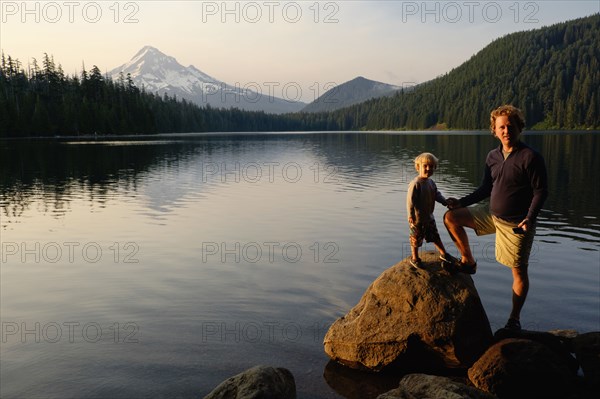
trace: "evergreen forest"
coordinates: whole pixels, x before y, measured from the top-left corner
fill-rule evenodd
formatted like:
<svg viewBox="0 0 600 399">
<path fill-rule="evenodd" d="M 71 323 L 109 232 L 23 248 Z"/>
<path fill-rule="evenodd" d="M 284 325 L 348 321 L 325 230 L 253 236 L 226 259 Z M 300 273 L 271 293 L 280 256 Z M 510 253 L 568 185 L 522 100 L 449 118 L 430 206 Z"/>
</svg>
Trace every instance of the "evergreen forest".
<svg viewBox="0 0 600 399">
<path fill-rule="evenodd" d="M 485 129 L 489 124 L 489 111 L 503 104 L 513 104 L 524 111 L 528 128 L 543 129 L 600 129 L 600 13 L 595 15 L 535 30 L 515 33 L 497 39 L 463 64 L 444 75 L 420 85 L 411 90 L 401 91 L 392 98 L 379 98 L 335 112 L 335 120 L 340 130 L 355 129 L 377 130 L 384 129 L 425 129 L 436 127 L 455 129 Z"/>
<path fill-rule="evenodd" d="M 89 71 L 83 69 L 80 76 L 66 77 L 60 65 L 56 66 L 52 56 L 45 54 L 40 67 L 35 59 L 26 72 L 19 61 L 3 55 L 0 67 L 0 137 L 64 136 L 201 132 L 262 131 L 303 130 L 308 129 L 295 119 L 258 112 L 247 112 L 236 109 L 216 109 L 205 107 L 164 95 L 160 96 L 136 87 L 130 76 L 122 76 L 116 81 L 106 78 L 96 65 Z"/>
<path fill-rule="evenodd" d="M 437 78 L 407 90 L 401 90 L 393 96 L 375 99 L 333 112 L 276 115 L 232 109 L 218 109 L 148 92 L 134 84 L 130 76 L 121 76 L 115 81 L 104 76 L 96 65 L 87 72 L 84 66 L 79 76 L 66 76 L 60 64 L 56 64 L 52 56 L 44 54 L 40 65 L 36 59 L 29 60 L 26 67 L 17 59 L 3 53 L 0 66 L 0 137 L 20 137 L 141 134 L 185 132 L 372 130 L 479 129 L 486 129 L 489 123 L 489 111 L 500 105 L 510 103 L 524 110 L 528 129 L 600 129 L 600 14 L 534 30 L 514 33 L 495 40 L 460 66 Z"/>
</svg>

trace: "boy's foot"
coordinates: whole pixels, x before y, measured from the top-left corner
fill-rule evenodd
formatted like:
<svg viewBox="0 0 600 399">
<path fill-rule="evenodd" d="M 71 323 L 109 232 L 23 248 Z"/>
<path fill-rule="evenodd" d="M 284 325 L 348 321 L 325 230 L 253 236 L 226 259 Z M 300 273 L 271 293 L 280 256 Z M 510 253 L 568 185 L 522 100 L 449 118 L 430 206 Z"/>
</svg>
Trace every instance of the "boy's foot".
<svg viewBox="0 0 600 399">
<path fill-rule="evenodd" d="M 507 329 L 509 329 L 515 331 L 520 331 L 521 329 L 520 321 L 516 319 L 512 318 L 509 318 L 504 328 Z"/>
<path fill-rule="evenodd" d="M 422 263 L 421 259 L 417 258 L 418 259 L 412 259 L 411 257 L 410 263 L 413 267 L 417 269 L 421 269 L 422 267 Z"/>
</svg>

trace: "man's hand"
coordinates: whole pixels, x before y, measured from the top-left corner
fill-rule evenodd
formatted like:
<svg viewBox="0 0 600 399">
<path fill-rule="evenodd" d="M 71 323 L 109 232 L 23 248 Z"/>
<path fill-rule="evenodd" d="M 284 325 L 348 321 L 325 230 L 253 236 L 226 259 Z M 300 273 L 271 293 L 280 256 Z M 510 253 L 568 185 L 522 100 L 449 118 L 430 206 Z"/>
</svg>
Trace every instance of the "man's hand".
<svg viewBox="0 0 600 399">
<path fill-rule="evenodd" d="M 524 230 L 522 231 L 527 231 L 529 227 L 530 221 L 528 218 L 525 218 L 517 227 L 521 228 Z"/>
<path fill-rule="evenodd" d="M 448 198 L 447 200 L 446 198 L 447 208 L 451 210 L 462 207 L 461 206 L 460 201 L 459 201 L 455 198 Z"/>
</svg>

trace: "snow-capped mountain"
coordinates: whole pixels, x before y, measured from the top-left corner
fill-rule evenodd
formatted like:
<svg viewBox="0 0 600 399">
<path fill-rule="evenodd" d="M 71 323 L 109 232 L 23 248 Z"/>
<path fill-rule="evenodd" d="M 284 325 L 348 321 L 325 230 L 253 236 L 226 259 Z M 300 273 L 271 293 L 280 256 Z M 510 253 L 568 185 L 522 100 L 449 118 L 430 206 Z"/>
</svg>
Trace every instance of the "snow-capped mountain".
<svg viewBox="0 0 600 399">
<path fill-rule="evenodd" d="M 306 106 L 302 111 L 305 112 L 325 112 L 332 111 L 369 100 L 369 99 L 392 95 L 402 88 L 402 87 L 371 80 L 360 76 L 356 78 L 330 89 L 314 101 Z"/>
<path fill-rule="evenodd" d="M 183 98 L 202 106 L 208 104 L 216 108 L 236 108 L 254 111 L 264 111 L 268 113 L 276 113 L 297 112 L 307 104 L 300 102 L 294 102 L 268 95 L 268 89 L 264 93 L 250 90 L 240 83 L 233 86 L 209 76 L 192 65 L 185 67 L 177 62 L 175 58 L 167 55 L 150 46 L 145 46 L 128 62 L 112 70 L 107 74 L 114 80 L 118 80 L 121 71 L 125 77 L 128 73 L 138 88 L 144 87 L 146 91 L 161 94 L 165 93 L 172 97 Z M 261 87 L 254 85 L 247 85 L 252 88 Z"/>
</svg>

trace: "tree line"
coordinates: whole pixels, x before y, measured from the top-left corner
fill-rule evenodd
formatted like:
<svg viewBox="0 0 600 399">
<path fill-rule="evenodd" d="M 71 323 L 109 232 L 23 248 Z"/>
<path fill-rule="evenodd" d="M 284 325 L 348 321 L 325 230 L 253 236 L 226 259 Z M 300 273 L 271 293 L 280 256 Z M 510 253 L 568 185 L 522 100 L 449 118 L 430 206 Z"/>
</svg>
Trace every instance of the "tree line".
<svg viewBox="0 0 600 399">
<path fill-rule="evenodd" d="M 528 128 L 545 129 L 600 129 L 600 13 L 591 16 L 535 30 L 514 33 L 496 40 L 466 62 L 444 75 L 420 85 L 411 90 L 401 90 L 395 96 L 376 99 L 334 112 L 334 120 L 341 129 L 426 129 L 436 126 L 458 129 L 486 129 L 489 123 L 489 112 L 500 105 L 510 103 L 524 110 Z"/>
<path fill-rule="evenodd" d="M 56 65 L 52 56 L 44 54 L 41 67 L 34 58 L 26 70 L 20 61 L 2 53 L 0 61 L 0 137 L 33 137 L 76 135 L 148 134 L 157 133 L 207 132 L 315 130 L 327 129 L 327 125 L 299 117 L 285 116 L 223 108 L 201 107 L 184 99 L 151 93 L 136 87 L 130 75 L 122 75 L 115 81 L 102 75 L 99 68 L 94 65 L 88 72 L 84 67 L 79 76 L 66 76 L 60 64 Z"/>
<path fill-rule="evenodd" d="M 394 96 L 375 99 L 333 112 L 276 115 L 233 109 L 202 107 L 183 99 L 150 93 L 135 85 L 130 75 L 121 74 L 116 81 L 105 77 L 95 65 L 87 72 L 84 66 L 79 76 L 66 76 L 60 65 L 56 65 L 52 56 L 44 54 L 41 67 L 34 58 L 26 70 L 19 60 L 3 55 L 0 61 L 0 137 L 16 137 L 107 134 L 143 134 L 179 132 L 382 130 L 418 130 L 439 127 L 453 129 L 487 129 L 490 109 L 509 102 L 524 110 L 528 128 L 549 129 L 600 129 L 600 13 L 591 16 L 535 30 L 514 33 L 496 40 L 458 67 L 444 75 L 410 89 L 398 91 Z"/>
<path fill-rule="evenodd" d="M 314 130 L 323 127 L 306 125 L 301 118 L 293 118 L 235 109 L 218 109 L 208 106 L 204 107 L 166 95 L 161 96 L 136 87 L 130 75 L 121 74 L 116 81 L 105 77 L 95 64 L 88 72 L 84 67 L 79 76 L 66 76 L 60 64 L 56 65 L 52 56 L 45 53 L 40 66 L 34 58 L 25 71 L 21 62 L 3 53 L 0 62 L 0 137 L 19 137 L 73 135 L 147 134 L 172 132 L 257 131 Z"/>
</svg>

